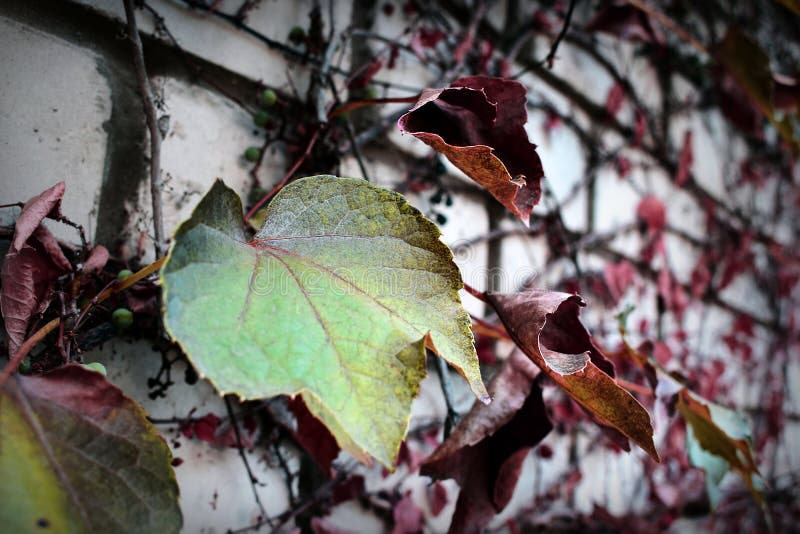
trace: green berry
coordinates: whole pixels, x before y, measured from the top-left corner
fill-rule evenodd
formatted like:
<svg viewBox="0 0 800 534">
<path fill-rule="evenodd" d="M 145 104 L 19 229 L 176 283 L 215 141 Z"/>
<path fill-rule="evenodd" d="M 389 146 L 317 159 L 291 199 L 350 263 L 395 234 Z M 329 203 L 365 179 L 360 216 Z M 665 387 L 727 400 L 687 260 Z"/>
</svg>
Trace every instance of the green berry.
<svg viewBox="0 0 800 534">
<path fill-rule="evenodd" d="M 256 125 L 260 127 L 266 127 L 271 121 L 271 117 L 269 113 L 265 111 L 259 111 L 253 115 L 253 120 Z"/>
<path fill-rule="evenodd" d="M 117 276 L 117 280 L 121 282 L 126 280 L 134 273 L 130 270 L 128 269 L 124 269 L 119 271 Z"/>
<path fill-rule="evenodd" d="M 260 148 L 253 146 L 247 148 L 244 152 L 244 158 L 250 162 L 254 162 L 258 161 L 260 154 Z"/>
<path fill-rule="evenodd" d="M 277 96 L 274 90 L 270 89 L 266 89 L 260 94 L 260 99 L 261 105 L 265 108 L 270 108 L 274 106 L 277 100 Z"/>
<path fill-rule="evenodd" d="M 26 374 L 31 372 L 31 361 L 29 356 L 25 358 L 24 358 L 22 362 L 19 364 L 18 368 L 18 372 L 22 374 Z"/>
<path fill-rule="evenodd" d="M 288 36 L 288 40 L 293 43 L 298 44 L 303 43 L 306 39 L 306 32 L 302 27 L 298 26 L 294 26 L 290 31 Z"/>
<path fill-rule="evenodd" d="M 93 363 L 82 364 L 84 368 L 101 373 L 102 375 L 107 376 L 107 372 L 105 367 L 102 363 L 98 362 L 91 362 Z"/>
<path fill-rule="evenodd" d="M 133 322 L 133 312 L 126 308 L 117 308 L 112 314 L 112 323 L 115 329 L 119 332 L 123 332 L 132 326 Z"/>
</svg>

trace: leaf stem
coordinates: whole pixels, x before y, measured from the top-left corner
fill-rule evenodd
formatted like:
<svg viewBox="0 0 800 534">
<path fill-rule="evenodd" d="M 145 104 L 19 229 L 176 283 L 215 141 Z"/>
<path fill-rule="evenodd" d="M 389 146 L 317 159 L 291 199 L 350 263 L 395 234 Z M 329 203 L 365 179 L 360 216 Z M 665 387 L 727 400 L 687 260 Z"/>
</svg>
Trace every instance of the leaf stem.
<svg viewBox="0 0 800 534">
<path fill-rule="evenodd" d="M 48 334 L 57 328 L 61 322 L 59 318 L 55 318 L 42 327 L 25 341 L 19 348 L 14 356 L 6 365 L 0 374 L 0 387 L 10 375 L 16 369 L 24 358 L 30 351 L 35 346 Z"/>
<path fill-rule="evenodd" d="M 376 105 L 392 103 L 416 103 L 421 95 L 420 94 L 409 97 L 399 97 L 383 98 L 367 99 L 343 103 L 329 113 L 329 118 L 334 118 L 350 111 L 372 105 Z"/>
<path fill-rule="evenodd" d="M 488 303 L 485 292 L 480 291 L 474 288 L 465 282 L 464 285 L 464 290 L 474 297 L 483 302 Z"/>
<path fill-rule="evenodd" d="M 258 521 L 259 526 L 269 522 L 271 527 L 271 521 L 267 514 L 259 495 L 256 486 L 259 482 L 252 471 L 245 452 L 240 432 L 229 395 L 225 395 L 224 400 L 230 422 L 233 428 L 238 452 L 245 467 L 255 500 L 261 515 Z"/>
<path fill-rule="evenodd" d="M 447 364 L 443 358 L 435 354 L 436 369 L 439 379 L 447 410 L 443 431 L 444 439 L 448 438 L 453 428 L 457 425 L 460 415 L 455 408 L 455 402 L 452 383 Z"/>
</svg>

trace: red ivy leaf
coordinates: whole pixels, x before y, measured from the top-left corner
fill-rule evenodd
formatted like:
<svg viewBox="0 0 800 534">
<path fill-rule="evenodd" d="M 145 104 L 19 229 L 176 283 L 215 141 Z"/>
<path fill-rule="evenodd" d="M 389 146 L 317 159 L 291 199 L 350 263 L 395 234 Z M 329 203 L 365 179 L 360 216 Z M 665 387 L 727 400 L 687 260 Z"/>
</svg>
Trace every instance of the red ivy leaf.
<svg viewBox="0 0 800 534">
<path fill-rule="evenodd" d="M 540 180 L 544 177 L 541 162 L 535 150 L 536 146 L 529 142 L 524 126 L 527 120 L 525 87 L 516 81 L 482 76 L 459 78 L 447 89 L 426 89 L 413 108 L 399 119 L 398 125 L 401 131 L 413 135 L 444 155 L 468 176 L 486 189 L 509 210 L 527 225 L 533 208 L 541 197 Z"/>
<path fill-rule="evenodd" d="M 647 14 L 639 9 L 625 2 L 616 2 L 614 3 L 602 3 L 603 7 L 587 25 L 585 29 L 589 32 L 601 32 L 610 34 L 622 39 L 660 44 L 663 43 L 663 36 L 660 32 L 651 22 Z"/>
<path fill-rule="evenodd" d="M 367 87 L 376 74 L 380 71 L 383 66 L 383 61 L 376 58 L 363 67 L 358 72 L 347 84 L 349 90 L 363 89 Z"/>
<path fill-rule="evenodd" d="M 649 415 L 642 405 L 613 379 L 613 367 L 592 343 L 590 335 L 579 319 L 579 307 L 586 305 L 579 296 L 540 290 L 530 290 L 514 294 L 487 293 L 487 298 L 515 342 L 536 365 L 592 416 L 612 438 L 616 434 L 631 439 L 658 461 L 658 455 L 653 442 L 653 429 Z M 627 440 L 617 438 L 615 442 L 623 448 L 627 448 Z"/>
<path fill-rule="evenodd" d="M 634 282 L 636 274 L 636 269 L 630 262 L 623 260 L 616 264 L 610 263 L 605 266 L 603 274 L 603 278 L 607 287 L 615 305 L 627 291 Z"/>
<path fill-rule="evenodd" d="M 210 413 L 204 416 L 189 422 L 181 426 L 180 430 L 184 437 L 191 439 L 196 438 L 209 443 L 216 444 L 216 433 L 221 422 L 221 418 L 214 414 Z"/>
<path fill-rule="evenodd" d="M 421 534 L 424 522 L 424 516 L 422 512 L 413 500 L 408 491 L 401 500 L 395 504 L 393 511 L 393 518 L 394 522 L 392 534 Z"/>
<path fill-rule="evenodd" d="M 641 145 L 643 138 L 647 131 L 647 121 L 645 113 L 641 110 L 637 108 L 635 112 L 634 125 L 634 138 L 633 147 L 637 147 Z"/>
<path fill-rule="evenodd" d="M 320 467 L 326 476 L 330 476 L 332 463 L 339 454 L 340 449 L 335 439 L 326 426 L 311 414 L 299 394 L 289 402 L 289 407 L 297 422 L 297 429 L 294 433 L 294 438 L 298 443 L 314 460 Z"/>
<path fill-rule="evenodd" d="M 666 226 L 666 209 L 662 201 L 652 195 L 647 195 L 642 198 L 637 207 L 636 212 L 637 218 L 646 224 L 648 230 L 652 233 L 657 233 L 662 231 Z"/>
<path fill-rule="evenodd" d="M 223 447 L 238 448 L 238 443 L 236 438 L 236 434 L 231 422 L 225 424 L 220 417 L 212 413 L 209 413 L 204 416 L 181 425 L 180 430 L 185 437 L 190 439 L 195 438 L 219 447 Z M 252 449 L 254 445 L 253 434 L 255 429 L 251 426 L 249 429 L 245 428 L 240 429 L 240 436 L 243 448 L 248 449 Z"/>
<path fill-rule="evenodd" d="M 0 294 L 0 311 L 3 316 L 8 343 L 8 355 L 14 355 L 26 337 L 28 327 L 33 316 L 44 311 L 48 306 L 55 281 L 59 276 L 73 270 L 53 235 L 41 223 L 45 217 L 60 215 L 60 204 L 65 188 L 63 181 L 29 200 L 24 206 L 16 222 L 12 243 L 4 259 L 0 276 L 2 287 Z"/>
<path fill-rule="evenodd" d="M 109 258 L 109 252 L 103 245 L 98 245 L 93 248 L 85 262 L 83 264 L 83 270 L 88 273 L 99 272 L 104 268 Z"/>
<path fill-rule="evenodd" d="M 494 401 L 488 406 L 477 402 L 451 435 L 422 465 L 421 474 L 438 478 L 454 478 L 461 488 L 449 532 L 455 533 L 478 533 L 500 511 L 508 504 L 519 477 L 523 461 L 529 451 L 545 437 L 552 428 L 541 395 L 541 389 L 532 382 L 538 372 L 535 365 L 522 354 L 515 352 L 502 366 L 490 383 L 488 390 Z"/>
<path fill-rule="evenodd" d="M 605 108 L 611 116 L 616 116 L 620 110 L 624 101 L 625 93 L 623 86 L 619 83 L 615 83 L 610 89 L 606 97 Z"/>
<path fill-rule="evenodd" d="M 433 485 L 429 487 L 428 492 L 430 503 L 431 512 L 434 517 L 438 516 L 447 505 L 449 503 L 449 499 L 447 489 L 443 483 L 437 480 Z"/>
<path fill-rule="evenodd" d="M 659 272 L 657 283 L 658 293 L 662 299 L 666 309 L 673 312 L 678 319 L 681 319 L 685 310 L 688 305 L 688 300 L 682 285 L 676 279 L 669 269 L 665 268 Z"/>
<path fill-rule="evenodd" d="M 680 188 L 688 179 L 691 172 L 691 168 L 693 161 L 692 136 L 692 130 L 687 130 L 684 135 L 683 143 L 679 159 L 679 161 L 675 177 L 675 185 Z"/>
<path fill-rule="evenodd" d="M 632 168 L 630 160 L 622 156 L 618 156 L 615 161 L 616 169 L 618 173 L 620 178 L 624 178 L 628 176 Z"/>
<path fill-rule="evenodd" d="M 12 244 L 12 249 L 18 252 L 22 248 L 47 215 L 59 216 L 61 200 L 65 191 L 65 184 L 63 181 L 58 183 L 26 202 L 22 210 L 15 223 L 15 232 Z"/>
</svg>

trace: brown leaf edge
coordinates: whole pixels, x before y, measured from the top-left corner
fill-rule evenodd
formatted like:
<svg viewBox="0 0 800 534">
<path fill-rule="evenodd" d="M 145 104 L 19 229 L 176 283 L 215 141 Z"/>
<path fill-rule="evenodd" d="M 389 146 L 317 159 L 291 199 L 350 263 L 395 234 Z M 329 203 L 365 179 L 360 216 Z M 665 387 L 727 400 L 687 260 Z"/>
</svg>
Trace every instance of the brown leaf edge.
<svg viewBox="0 0 800 534">
<path fill-rule="evenodd" d="M 524 460 L 530 450 L 542 440 L 552 428 L 542 397 L 542 391 L 534 381 L 540 370 L 521 352 L 515 351 L 503 365 L 488 385 L 493 401 L 488 406 L 476 401 L 470 411 L 449 437 L 422 464 L 420 474 L 440 479 L 454 478 L 461 488 L 450 528 L 451 533 L 479 533 L 495 515 L 504 509 L 510 500 L 519 478 Z"/>
<path fill-rule="evenodd" d="M 158 460 L 163 470 L 157 483 L 161 485 L 160 491 L 168 493 L 167 499 L 175 505 L 170 509 L 153 509 L 154 496 L 139 495 L 142 505 L 148 508 L 153 515 L 157 515 L 164 532 L 179 532 L 183 521 L 182 511 L 178 505 L 179 487 L 171 464 L 172 454 L 165 440 L 148 420 L 144 409 L 98 372 L 90 370 L 76 363 L 70 363 L 42 375 L 30 376 L 17 375 L 0 387 L 0 392 L 18 400 L 25 408 L 27 421 L 39 438 L 43 440 L 43 414 L 34 414 L 35 406 L 43 403 L 53 408 L 48 408 L 44 415 L 56 416 L 59 411 L 70 413 L 118 440 L 128 448 L 132 445 L 124 435 L 121 425 L 125 422 L 140 426 L 140 432 L 137 437 L 151 447 L 147 454 L 137 458 L 134 467 L 139 469 L 142 473 L 131 473 L 136 483 L 144 483 L 143 477 L 156 477 L 157 473 L 148 466 L 138 465 L 141 460 Z M 47 461 L 64 484 L 70 498 L 79 510 L 95 507 L 102 507 L 115 502 L 114 491 L 90 496 L 78 491 L 71 481 L 66 480 L 65 462 L 74 467 L 79 459 L 68 460 L 64 455 L 69 454 L 69 450 L 58 452 L 52 443 L 46 447 Z M 104 514 L 82 514 L 90 531 L 103 530 L 103 526 L 96 522 L 105 518 Z M 105 458 L 96 462 L 95 468 L 110 469 L 114 462 L 104 465 L 111 459 Z M 122 458 L 130 460 L 131 451 L 126 449 L 119 452 Z M 58 431 L 64 423 L 63 418 L 59 418 L 54 431 Z M 89 452 L 84 451 L 85 461 L 93 461 Z M 102 453 L 98 449 L 99 443 L 94 443 L 96 453 Z M 104 425 L 111 425 L 105 431 Z"/>
<path fill-rule="evenodd" d="M 543 290 L 530 290 L 514 294 L 486 293 L 487 300 L 493 307 L 517 346 L 549 377 L 580 405 L 603 427 L 616 431 L 633 441 L 656 461 L 660 461 L 653 439 L 653 427 L 649 413 L 630 393 L 616 383 L 613 377 L 613 367 L 593 344 L 589 333 L 580 321 L 578 310 L 586 304 L 579 296 Z"/>
<path fill-rule="evenodd" d="M 541 197 L 541 180 L 544 175 L 535 144 L 529 142 L 524 126 L 527 121 L 526 102 L 527 91 L 523 85 L 513 80 L 483 76 L 471 76 L 457 79 L 447 88 L 424 90 L 416 104 L 398 120 L 400 132 L 408 133 L 421 140 L 446 157 L 470 178 L 488 190 L 498 201 L 527 225 L 533 208 Z"/>
</svg>

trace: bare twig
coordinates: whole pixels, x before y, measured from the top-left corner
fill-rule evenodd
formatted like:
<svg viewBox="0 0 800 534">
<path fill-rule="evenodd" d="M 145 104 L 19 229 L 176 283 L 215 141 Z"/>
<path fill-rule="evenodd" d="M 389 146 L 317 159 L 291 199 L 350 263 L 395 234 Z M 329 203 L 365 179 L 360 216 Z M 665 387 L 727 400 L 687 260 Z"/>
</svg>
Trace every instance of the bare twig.
<svg viewBox="0 0 800 534">
<path fill-rule="evenodd" d="M 266 523 L 272 526 L 271 521 L 267 514 L 259 495 L 256 487 L 259 483 L 258 479 L 256 478 L 251 469 L 243 446 L 240 431 L 235 416 L 230 397 L 226 395 L 224 399 L 228 416 L 234 432 L 238 452 L 245 467 L 252 490 L 256 504 L 258 505 L 260 516 L 258 520 L 259 525 Z"/>
<path fill-rule="evenodd" d="M 161 195 L 162 183 L 161 179 L 160 158 L 161 135 L 158 125 L 158 120 L 152 90 L 145 66 L 142 45 L 137 26 L 133 4 L 133 0 L 123 0 L 126 15 L 128 38 L 131 44 L 134 65 L 141 98 L 150 135 L 150 187 L 153 217 L 155 255 L 157 259 L 163 256 L 165 249 Z"/>
<path fill-rule="evenodd" d="M 574 9 L 577 0 L 571 0 L 567 10 L 561 30 L 552 44 L 548 55 L 542 60 L 542 64 L 546 64 L 549 69 L 552 69 L 554 61 L 559 45 L 564 38 L 569 28 Z"/>
<path fill-rule="evenodd" d="M 317 128 L 311 137 L 302 155 L 296 161 L 279 182 L 263 197 L 249 210 L 245 217 L 246 221 L 252 218 L 258 210 L 268 202 L 273 196 L 279 192 L 299 168 L 305 161 L 311 152 L 321 132 L 321 128 Z"/>
<path fill-rule="evenodd" d="M 237 16 L 228 14 L 218 10 L 211 10 L 209 6 L 197 0 L 179 0 L 187 6 L 207 13 L 225 21 L 258 40 L 270 48 L 279 52 L 288 59 L 297 62 L 306 63 L 318 67 L 322 61 L 316 58 L 311 58 L 306 54 L 294 48 L 272 39 L 243 22 Z M 415 93 L 419 93 L 421 88 L 394 82 L 390 82 L 373 78 L 370 83 L 379 86 Z M 339 75 L 349 77 L 352 73 L 332 65 L 329 72 Z"/>
</svg>

